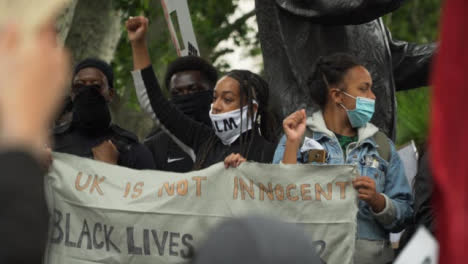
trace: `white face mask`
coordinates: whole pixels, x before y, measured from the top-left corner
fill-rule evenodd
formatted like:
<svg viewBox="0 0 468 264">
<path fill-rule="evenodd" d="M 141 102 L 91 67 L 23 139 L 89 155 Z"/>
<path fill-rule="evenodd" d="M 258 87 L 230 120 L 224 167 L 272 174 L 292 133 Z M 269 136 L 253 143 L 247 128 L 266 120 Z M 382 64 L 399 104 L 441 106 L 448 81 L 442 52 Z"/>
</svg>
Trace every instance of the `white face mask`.
<svg viewBox="0 0 468 264">
<path fill-rule="evenodd" d="M 212 114 L 213 103 L 212 103 L 209 115 L 213 124 L 213 126 L 216 135 L 220 138 L 224 145 L 229 145 L 236 141 L 240 134 L 252 129 L 252 122 L 248 116 L 248 107 L 247 105 L 242 108 L 242 123 L 241 120 L 241 109 L 237 109 L 229 112 L 218 114 Z M 253 101 L 253 104 L 258 105 L 257 101 Z M 255 111 L 254 116 L 255 120 L 256 113 Z"/>
</svg>

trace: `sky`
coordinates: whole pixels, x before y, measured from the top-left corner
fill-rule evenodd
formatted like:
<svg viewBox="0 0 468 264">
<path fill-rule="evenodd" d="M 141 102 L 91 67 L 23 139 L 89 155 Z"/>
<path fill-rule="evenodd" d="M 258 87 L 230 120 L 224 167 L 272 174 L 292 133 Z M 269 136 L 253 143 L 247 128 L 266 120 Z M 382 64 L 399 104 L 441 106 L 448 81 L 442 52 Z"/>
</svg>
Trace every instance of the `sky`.
<svg viewBox="0 0 468 264">
<path fill-rule="evenodd" d="M 218 46 L 218 48 L 223 47 L 228 47 L 234 49 L 234 52 L 221 57 L 219 58 L 225 60 L 231 65 L 231 69 L 244 69 L 249 70 L 256 73 L 260 73 L 262 66 L 262 59 L 261 55 L 256 57 L 250 57 L 245 48 L 237 47 L 231 38 L 227 40 L 222 42 Z M 229 17 L 229 21 L 232 22 L 236 19 L 247 13 L 255 8 L 255 1 L 251 0 L 239 0 L 239 8 L 233 15 Z M 258 31 L 258 27 L 256 21 L 255 16 L 252 16 L 247 22 L 251 27 L 255 28 L 256 31 Z"/>
</svg>

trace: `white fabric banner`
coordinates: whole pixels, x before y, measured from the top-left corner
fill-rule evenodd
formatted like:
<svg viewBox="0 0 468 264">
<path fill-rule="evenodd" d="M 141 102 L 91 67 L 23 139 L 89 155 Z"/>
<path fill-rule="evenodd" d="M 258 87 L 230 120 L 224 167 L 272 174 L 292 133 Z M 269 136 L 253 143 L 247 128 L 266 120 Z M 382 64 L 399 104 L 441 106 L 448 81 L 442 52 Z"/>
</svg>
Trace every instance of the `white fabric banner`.
<svg viewBox="0 0 468 264">
<path fill-rule="evenodd" d="M 49 232 L 50 238 L 46 254 L 46 262 L 51 264 L 102 263 L 186 263 L 213 228 L 227 218 L 244 216 L 248 214 L 264 215 L 300 225 L 315 241 L 323 241 L 325 246 L 321 250 L 321 258 L 328 264 L 351 263 L 354 252 L 356 229 L 357 197 L 351 182 L 355 175 L 354 166 L 280 165 L 245 163 L 236 169 L 225 169 L 223 164 L 216 164 L 206 169 L 183 174 L 157 171 L 139 171 L 107 164 L 70 155 L 54 153 L 54 162 L 46 181 L 46 192 L 51 218 Z"/>
</svg>

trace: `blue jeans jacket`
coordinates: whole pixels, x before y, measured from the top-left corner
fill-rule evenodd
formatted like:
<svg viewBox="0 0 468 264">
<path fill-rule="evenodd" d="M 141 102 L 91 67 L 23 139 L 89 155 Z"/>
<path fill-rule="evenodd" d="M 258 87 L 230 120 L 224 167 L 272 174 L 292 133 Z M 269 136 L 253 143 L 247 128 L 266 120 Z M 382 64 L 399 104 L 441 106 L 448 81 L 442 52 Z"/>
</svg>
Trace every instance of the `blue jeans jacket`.
<svg viewBox="0 0 468 264">
<path fill-rule="evenodd" d="M 389 232 L 398 232 L 404 229 L 407 223 L 412 216 L 412 197 L 411 190 L 405 175 L 403 164 L 393 144 L 390 140 L 391 154 L 388 162 L 379 156 L 376 143 L 372 136 L 379 130 L 375 126 L 369 123 L 363 128 L 358 129 L 358 142 L 350 144 L 347 148 L 347 153 L 343 153 L 342 149 L 334 133 L 328 130 L 323 120 L 322 113 L 319 111 L 307 119 L 307 126 L 313 133 L 313 139 L 317 142 L 326 150 L 327 154 L 326 160 L 324 164 L 357 164 L 360 175 L 369 177 L 375 180 L 377 192 L 382 193 L 386 200 L 386 206 L 382 212 L 378 213 L 374 213 L 368 204 L 363 201 L 359 201 L 359 212 L 357 217 L 358 227 L 357 238 L 369 240 L 389 240 Z M 273 159 L 273 163 L 280 163 L 283 158 L 287 136 L 283 136 L 278 145 Z M 301 153 L 300 149 L 297 154 L 297 159 L 298 163 L 308 163 L 308 152 Z"/>
</svg>

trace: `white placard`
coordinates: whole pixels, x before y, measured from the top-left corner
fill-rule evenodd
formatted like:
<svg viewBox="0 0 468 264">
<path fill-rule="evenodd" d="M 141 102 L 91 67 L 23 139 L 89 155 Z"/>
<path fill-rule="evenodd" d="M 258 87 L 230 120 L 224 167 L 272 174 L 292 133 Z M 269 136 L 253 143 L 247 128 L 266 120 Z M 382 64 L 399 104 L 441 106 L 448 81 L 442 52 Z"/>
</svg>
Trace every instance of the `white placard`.
<svg viewBox="0 0 468 264">
<path fill-rule="evenodd" d="M 411 187 L 413 187 L 413 181 L 415 176 L 416 176 L 418 169 L 418 152 L 414 141 L 412 139 L 411 142 L 410 142 L 403 147 L 398 150 L 398 153 L 403 163 L 407 180 Z"/>
<path fill-rule="evenodd" d="M 200 56 L 200 54 L 191 19 L 189 10 L 187 0 L 160 0 L 163 7 L 166 20 L 167 21 L 172 40 L 173 43 L 177 51 L 178 56 L 184 56 L 191 55 Z"/>
<path fill-rule="evenodd" d="M 424 227 L 420 227 L 408 244 L 403 250 L 394 263 L 395 264 L 438 264 L 439 247 L 438 243 L 428 230 Z"/>
<path fill-rule="evenodd" d="M 418 169 L 418 160 L 419 156 L 414 140 L 412 140 L 407 144 L 398 150 L 398 153 L 403 163 L 406 176 L 408 182 L 412 189 L 414 184 L 414 177 L 416 176 Z M 400 239 L 403 232 L 398 233 L 390 233 L 390 241 L 393 243 L 398 243 Z"/>
</svg>

